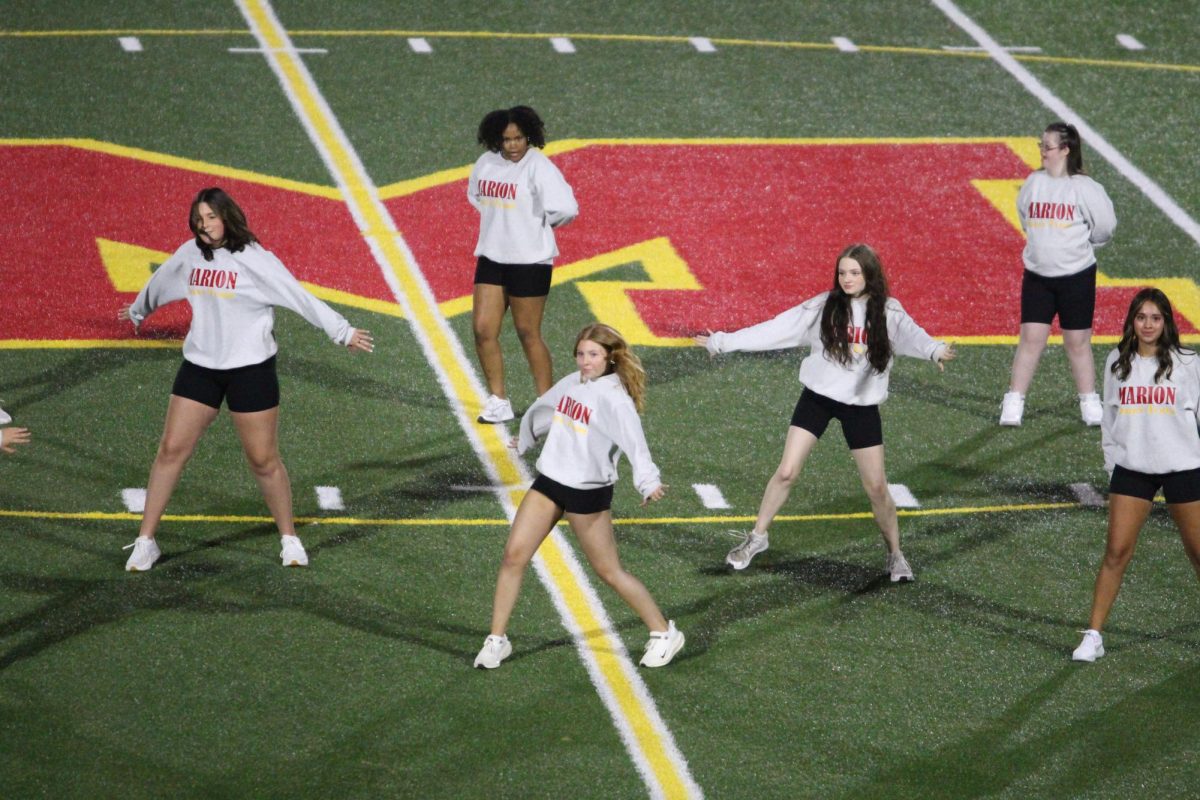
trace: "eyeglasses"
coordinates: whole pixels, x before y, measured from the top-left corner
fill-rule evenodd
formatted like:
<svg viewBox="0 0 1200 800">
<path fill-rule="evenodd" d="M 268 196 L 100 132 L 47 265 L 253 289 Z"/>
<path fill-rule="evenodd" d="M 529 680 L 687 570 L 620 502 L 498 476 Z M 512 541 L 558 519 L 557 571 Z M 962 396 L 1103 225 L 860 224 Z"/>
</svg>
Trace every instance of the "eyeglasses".
<svg viewBox="0 0 1200 800">
<path fill-rule="evenodd" d="M 1052 152 L 1057 150 L 1064 149 L 1068 145 L 1060 144 L 1056 146 L 1049 146 L 1039 140 L 1038 147 L 1041 152 Z"/>
</svg>

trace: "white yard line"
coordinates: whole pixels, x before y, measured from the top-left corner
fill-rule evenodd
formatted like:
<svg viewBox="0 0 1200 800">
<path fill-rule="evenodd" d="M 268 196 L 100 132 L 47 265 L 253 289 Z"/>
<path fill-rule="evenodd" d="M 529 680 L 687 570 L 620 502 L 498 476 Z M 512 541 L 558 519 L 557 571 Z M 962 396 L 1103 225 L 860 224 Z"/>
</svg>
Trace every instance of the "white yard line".
<svg viewBox="0 0 1200 800">
<path fill-rule="evenodd" d="M 143 513 L 145 508 L 146 492 L 145 488 L 126 488 L 121 491 L 122 502 L 128 511 L 135 513 Z"/>
<path fill-rule="evenodd" d="M 1146 49 L 1145 45 L 1133 36 L 1129 34 L 1121 33 L 1116 36 L 1117 42 L 1128 50 L 1139 51 Z"/>
<path fill-rule="evenodd" d="M 340 488 L 336 486 L 314 486 L 319 508 L 322 510 L 344 510 L 345 508 Z"/>
<path fill-rule="evenodd" d="M 903 484 L 888 484 L 888 489 L 893 501 L 897 508 L 920 508 L 920 504 L 915 496 L 907 486 Z"/>
<path fill-rule="evenodd" d="M 705 508 L 714 509 L 726 509 L 730 507 L 719 488 L 714 484 L 693 484 L 693 488 L 696 492 Z"/>
</svg>

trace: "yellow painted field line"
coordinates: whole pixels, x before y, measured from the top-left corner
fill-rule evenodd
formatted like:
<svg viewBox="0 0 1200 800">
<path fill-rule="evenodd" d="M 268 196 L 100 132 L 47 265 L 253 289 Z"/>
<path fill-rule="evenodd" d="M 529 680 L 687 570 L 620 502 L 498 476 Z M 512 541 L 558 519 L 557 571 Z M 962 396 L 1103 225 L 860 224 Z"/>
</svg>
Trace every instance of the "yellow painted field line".
<svg viewBox="0 0 1200 800">
<path fill-rule="evenodd" d="M 584 41 L 690 44 L 690 37 L 678 35 L 599 33 L 551 33 L 480 31 L 379 29 L 349 29 L 339 30 L 307 29 L 289 31 L 291 37 L 362 38 L 393 38 L 414 37 L 448 39 L 543 40 L 560 37 Z M 231 29 L 130 29 L 0 30 L 0 38 L 71 38 L 137 36 L 233 36 L 248 35 L 252 31 Z M 1199 65 L 1025 54 L 1013 54 L 1014 59 L 1022 61 L 1115 68 L 1183 72 L 1200 72 Z M 735 38 L 709 38 L 714 46 L 729 47 L 805 50 L 836 52 L 838 47 L 831 42 L 813 42 Z M 990 57 L 986 52 L 951 50 L 925 47 L 858 44 L 859 51 L 867 53 L 977 59 L 986 59 Z"/>
<path fill-rule="evenodd" d="M 226 166 L 88 138 L 0 138 L 0 147 L 31 146 L 66 146 L 214 176 L 254 183 L 339 201 L 342 199 L 339 189 Z"/>
<path fill-rule="evenodd" d="M 399 527 L 507 527 L 510 523 L 506 518 L 370 518 L 331 516 L 296 516 L 296 523 L 305 524 Z M 1057 502 L 939 508 L 898 509 L 899 516 L 912 517 L 1011 513 L 1079 508 L 1085 507 L 1079 502 Z M 95 511 L 73 512 L 0 509 L 0 517 L 49 520 L 112 521 L 141 521 L 142 514 L 128 512 L 101 512 Z M 614 525 L 667 525 L 736 524 L 753 522 L 756 518 L 751 515 L 708 516 L 687 517 L 642 517 L 614 519 Z M 241 515 L 165 514 L 163 521 L 182 523 L 274 523 L 271 516 Z M 781 522 L 809 522 L 843 520 L 873 519 L 872 512 L 858 512 L 792 515 L 777 515 L 774 520 Z"/>
<path fill-rule="evenodd" d="M 493 481 L 500 487 L 524 483 L 527 475 L 514 453 L 509 452 L 505 427 L 475 424 L 473 419 L 483 400 L 483 390 L 457 337 L 439 310 L 433 294 L 365 169 L 267 0 L 236 0 L 308 134 L 335 178 L 351 211 L 435 371 L 458 420 Z M 560 534 L 548 536 L 534 564 L 577 640 L 579 653 L 652 797 L 700 797 L 704 795 L 688 771 L 687 764 L 619 640 L 597 647 L 594 639 L 583 634 L 595 625 L 611 630 L 611 623 Z M 503 492 L 508 516 L 514 514 L 521 492 Z"/>
</svg>

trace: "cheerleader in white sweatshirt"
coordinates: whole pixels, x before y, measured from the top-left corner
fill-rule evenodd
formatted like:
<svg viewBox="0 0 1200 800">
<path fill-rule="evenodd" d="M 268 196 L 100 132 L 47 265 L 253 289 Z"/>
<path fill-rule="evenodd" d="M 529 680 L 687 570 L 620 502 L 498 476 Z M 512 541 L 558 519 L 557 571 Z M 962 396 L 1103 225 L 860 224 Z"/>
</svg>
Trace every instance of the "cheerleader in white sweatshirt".
<svg viewBox="0 0 1200 800">
<path fill-rule="evenodd" d="M 227 404 L 251 469 L 280 532 L 284 566 L 307 566 L 307 555 L 294 529 L 290 481 L 278 450 L 279 386 L 275 368 L 274 305 L 289 308 L 324 330 L 333 341 L 352 350 L 373 351 L 370 332 L 353 328 L 344 318 L 306 290 L 273 254 L 261 247 L 237 204 L 221 188 L 203 189 L 192 202 L 188 223 L 195 238 L 182 245 L 154 274 L 132 304 L 117 315 L 139 326 L 156 308 L 185 298 L 192 308 L 192 322 L 183 346 L 184 359 L 172 387 L 163 434 L 150 472 L 140 533 L 125 568 L 132 572 L 149 570 L 161 554 L 154 535 L 175 486 L 199 439 L 218 414 L 222 401 Z"/>
<path fill-rule="evenodd" d="M 1018 426 L 1022 423 L 1025 398 L 1050 334 L 1053 318 L 1058 315 L 1065 349 L 1078 392 L 1080 412 L 1085 425 L 1100 425 L 1102 412 L 1099 396 L 1095 391 L 1095 374 L 1091 342 L 1097 274 L 1095 250 L 1111 241 L 1117 222 L 1111 201 L 1101 184 L 1084 174 L 1082 146 L 1075 126 L 1055 121 L 1042 134 L 1040 148 L 1043 168 L 1031 174 L 1020 190 L 1017 201 L 1018 216 L 1028 239 L 1023 252 L 1024 271 L 1022 281 L 1019 343 L 1013 361 L 1009 390 L 1002 399 L 1000 426 Z"/>
<path fill-rule="evenodd" d="M 885 568 L 892 582 L 913 580 L 912 570 L 901 550 L 896 508 L 888 490 L 879 406 L 886 398 L 893 355 L 905 355 L 932 361 L 944 370 L 943 362 L 954 358 L 952 346 L 933 340 L 903 309 L 899 302 L 889 297 L 886 279 L 877 254 L 866 244 L 855 244 L 845 249 L 837 258 L 833 288 L 763 323 L 732 333 L 717 332 L 694 337 L 712 355 L 737 351 L 758 351 L 810 346 L 812 351 L 801 363 L 799 378 L 805 386 L 793 414 L 780 464 L 766 486 L 753 530 L 729 553 L 726 560 L 735 570 L 745 569 L 755 555 L 768 549 L 768 528 L 790 493 L 806 460 L 832 418 L 839 420 L 887 549 Z"/>
<path fill-rule="evenodd" d="M 478 142 L 488 149 L 475 163 L 468 181 L 467 198 L 480 214 L 480 229 L 475 254 L 477 259 L 473 293 L 473 328 L 476 350 L 490 394 L 477 420 L 482 423 L 502 423 L 515 417 L 505 387 L 503 359 L 499 336 L 505 312 L 511 307 L 513 323 L 530 367 L 539 396 L 550 388 L 553 373 L 550 354 L 540 330 L 551 283 L 553 258 L 559 254 L 553 230 L 570 222 L 579 212 L 572 190 L 556 166 L 538 149 L 545 146 L 544 124 L 533 108 L 519 106 L 486 114 L 478 129 Z"/>
<path fill-rule="evenodd" d="M 558 521 L 565 516 L 597 574 L 639 615 L 651 633 L 640 665 L 656 668 L 668 664 L 684 645 L 684 635 L 663 614 L 645 586 L 621 566 L 613 533 L 611 505 L 619 455 L 623 452 L 631 463 L 634 483 L 646 503 L 661 499 L 666 489 L 650 454 L 638 414 L 643 406 L 646 372 L 617 330 L 596 322 L 582 329 L 575 342 L 575 359 L 579 370 L 560 380 L 528 409 L 521 421 L 519 437 L 512 444 L 523 454 L 544 434 L 547 438 L 536 464 L 538 475 L 517 509 L 497 578 L 491 629 L 473 665 L 493 670 L 513 652 L 506 631 L 528 563 Z"/>
<path fill-rule="evenodd" d="M 1110 353 L 1104 368 L 1104 411 L 1101 429 L 1105 467 L 1110 475 L 1107 546 L 1095 583 L 1089 626 L 1073 655 L 1073 660 L 1090 662 L 1104 655 L 1101 631 L 1120 588 L 1124 572 L 1134 552 L 1138 536 L 1150 512 L 1155 494 L 1161 489 L 1194 570 L 1200 578 L 1200 355 L 1182 347 L 1169 299 L 1158 288 L 1142 289 L 1131 302 L 1118 347 Z"/>
</svg>

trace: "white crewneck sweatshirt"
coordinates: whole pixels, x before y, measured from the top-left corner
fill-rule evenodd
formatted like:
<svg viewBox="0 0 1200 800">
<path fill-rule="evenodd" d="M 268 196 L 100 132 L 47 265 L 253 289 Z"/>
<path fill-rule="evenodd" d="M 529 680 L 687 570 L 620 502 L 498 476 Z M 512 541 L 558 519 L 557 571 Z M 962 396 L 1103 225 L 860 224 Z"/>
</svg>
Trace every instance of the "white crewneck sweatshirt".
<svg viewBox="0 0 1200 800">
<path fill-rule="evenodd" d="M 812 352 L 800 362 L 799 380 L 812 391 L 837 401 L 851 405 L 879 405 L 887 399 L 890 368 L 895 360 L 889 362 L 884 372 L 878 373 L 871 368 L 866 352 L 865 325 L 867 298 L 851 299 L 851 320 L 850 335 L 852 362 L 843 366 L 827 355 L 820 338 L 820 320 L 828 292 L 816 296 L 765 322 L 732 333 L 716 332 L 707 339 L 707 350 L 713 354 L 741 351 L 764 351 L 809 346 Z M 907 314 L 896 298 L 889 298 L 885 307 L 888 335 L 895 354 L 937 361 L 948 345 L 933 339 Z"/>
<path fill-rule="evenodd" d="M 273 335 L 274 305 L 288 308 L 323 330 L 337 344 L 348 345 L 355 331 L 344 317 L 307 291 L 273 254 L 255 243 L 234 254 L 222 247 L 213 251 L 213 261 L 206 261 L 195 240 L 189 240 L 157 269 L 130 307 L 130 314 L 136 326 L 161 305 L 186 298 L 192 309 L 192 322 L 183 346 L 183 357 L 196 365 L 213 369 L 228 369 L 260 363 L 274 355 L 278 349 Z"/>
</svg>

